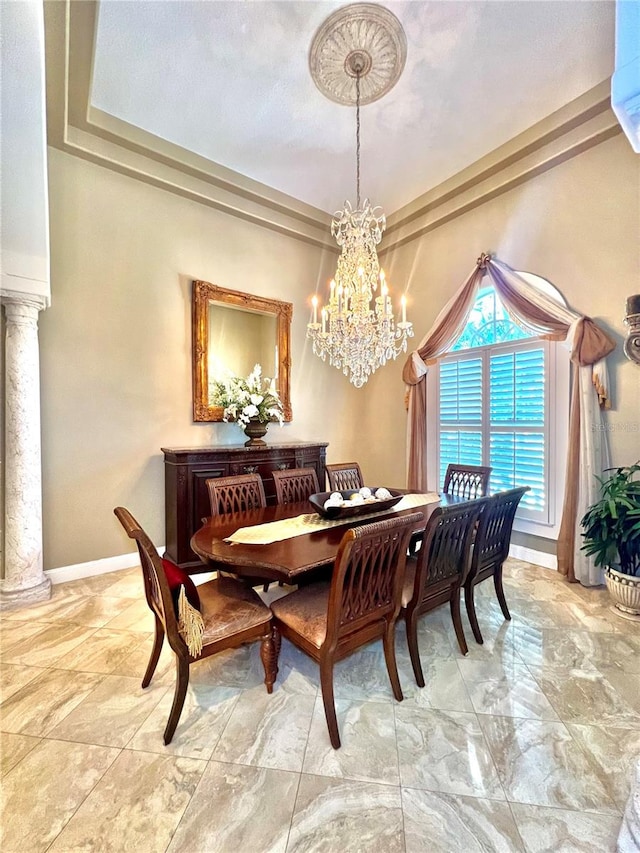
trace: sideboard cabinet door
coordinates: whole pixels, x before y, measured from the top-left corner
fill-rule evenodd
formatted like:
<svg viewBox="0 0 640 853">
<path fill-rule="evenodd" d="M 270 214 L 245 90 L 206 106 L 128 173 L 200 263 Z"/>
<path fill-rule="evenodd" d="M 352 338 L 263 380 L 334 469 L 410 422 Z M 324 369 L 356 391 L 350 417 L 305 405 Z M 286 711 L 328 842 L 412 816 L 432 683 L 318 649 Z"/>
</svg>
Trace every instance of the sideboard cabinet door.
<svg viewBox="0 0 640 853">
<path fill-rule="evenodd" d="M 206 479 L 250 473 L 259 473 L 263 480 L 268 504 L 275 504 L 275 490 L 272 474 L 273 470 L 311 467 L 316 471 L 321 491 L 325 488 L 325 468 L 327 443 L 310 443 L 296 442 L 255 448 L 240 446 L 225 446 L 210 448 L 163 448 L 165 471 L 165 556 L 183 568 L 206 571 L 206 567 L 191 550 L 190 541 L 193 534 L 202 524 L 202 519 L 210 515 L 210 507 Z"/>
</svg>

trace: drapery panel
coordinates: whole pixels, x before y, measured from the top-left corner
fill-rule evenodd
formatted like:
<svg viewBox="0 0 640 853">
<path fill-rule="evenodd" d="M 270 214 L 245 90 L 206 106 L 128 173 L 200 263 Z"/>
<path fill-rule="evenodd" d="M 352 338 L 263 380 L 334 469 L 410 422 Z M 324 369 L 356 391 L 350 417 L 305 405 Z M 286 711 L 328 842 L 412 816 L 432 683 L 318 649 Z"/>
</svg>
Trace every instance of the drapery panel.
<svg viewBox="0 0 640 853">
<path fill-rule="evenodd" d="M 608 463 L 608 450 L 601 409 L 610 407 L 606 358 L 616 345 L 590 318 L 576 313 L 526 281 L 507 265 L 483 254 L 470 276 L 444 307 L 417 349 L 409 355 L 403 370 L 403 379 L 409 387 L 407 438 L 408 488 L 414 491 L 427 491 L 427 433 L 428 425 L 425 378 L 430 364 L 449 351 L 463 330 L 483 279 L 487 275 L 511 318 L 533 334 L 555 340 L 565 340 L 571 352 L 573 386 L 569 420 L 570 437 L 565 491 L 558 545 L 558 570 L 570 580 L 592 585 L 602 583 L 602 574 L 580 550 L 580 520 L 597 495 L 597 476 Z"/>
</svg>

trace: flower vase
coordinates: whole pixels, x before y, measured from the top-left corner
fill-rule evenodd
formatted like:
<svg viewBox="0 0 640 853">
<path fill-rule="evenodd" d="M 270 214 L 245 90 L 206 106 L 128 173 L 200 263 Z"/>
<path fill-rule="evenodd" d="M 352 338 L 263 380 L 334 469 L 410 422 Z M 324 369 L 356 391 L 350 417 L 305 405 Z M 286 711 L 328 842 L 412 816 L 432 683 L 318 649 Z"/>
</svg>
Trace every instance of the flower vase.
<svg viewBox="0 0 640 853">
<path fill-rule="evenodd" d="M 250 439 L 244 443 L 246 447 L 262 447 L 266 446 L 266 442 L 261 439 L 267 433 L 268 427 L 268 422 L 261 422 L 258 417 L 252 417 L 249 422 L 244 428 L 244 432 Z"/>
</svg>

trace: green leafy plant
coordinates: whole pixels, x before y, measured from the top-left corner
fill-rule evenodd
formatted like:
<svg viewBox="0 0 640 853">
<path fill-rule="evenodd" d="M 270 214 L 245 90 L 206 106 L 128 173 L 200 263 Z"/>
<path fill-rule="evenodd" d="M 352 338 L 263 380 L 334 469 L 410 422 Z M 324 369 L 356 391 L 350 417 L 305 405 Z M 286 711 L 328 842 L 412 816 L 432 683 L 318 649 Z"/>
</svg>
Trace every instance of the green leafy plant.
<svg viewBox="0 0 640 853">
<path fill-rule="evenodd" d="M 601 498 L 589 508 L 581 521 L 584 541 L 582 548 L 588 555 L 593 556 L 596 565 L 602 567 L 611 566 L 626 574 L 640 577 L 640 479 L 636 478 L 640 470 L 640 461 L 634 465 L 618 468 L 608 478 L 598 478 L 601 485 Z"/>
</svg>

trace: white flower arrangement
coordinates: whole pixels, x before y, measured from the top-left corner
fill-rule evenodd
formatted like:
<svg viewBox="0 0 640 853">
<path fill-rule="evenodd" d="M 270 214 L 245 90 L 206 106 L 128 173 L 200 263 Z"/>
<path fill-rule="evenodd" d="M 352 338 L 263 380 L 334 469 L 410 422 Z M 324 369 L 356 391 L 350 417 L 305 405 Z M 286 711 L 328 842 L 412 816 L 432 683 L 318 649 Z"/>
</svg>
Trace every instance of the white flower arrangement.
<svg viewBox="0 0 640 853">
<path fill-rule="evenodd" d="M 213 381 L 212 400 L 213 405 L 224 407 L 223 420 L 237 422 L 243 429 L 253 419 L 258 419 L 262 424 L 276 419 L 282 426 L 284 420 L 282 403 L 279 397 L 274 380 L 262 376 L 261 364 L 256 364 L 247 378 L 230 375 L 226 378 Z"/>
</svg>

